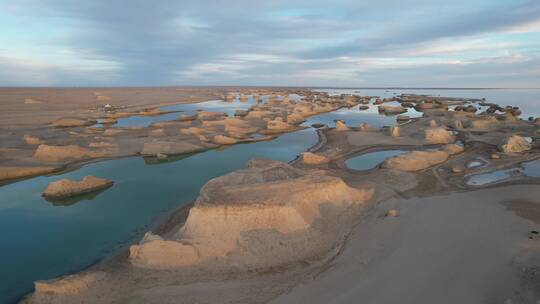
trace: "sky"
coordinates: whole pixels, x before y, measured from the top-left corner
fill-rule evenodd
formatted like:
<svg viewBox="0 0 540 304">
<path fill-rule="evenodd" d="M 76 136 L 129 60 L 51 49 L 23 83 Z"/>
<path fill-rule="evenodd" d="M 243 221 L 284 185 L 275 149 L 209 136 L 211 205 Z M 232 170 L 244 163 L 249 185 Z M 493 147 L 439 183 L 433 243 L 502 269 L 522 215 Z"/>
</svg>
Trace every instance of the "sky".
<svg viewBox="0 0 540 304">
<path fill-rule="evenodd" d="M 540 0 L 303 0 L 299 1 L 263 0 L 201 0 L 193 1 L 171 0 L 0 0 L 0 86 L 128 86 L 211 85 L 379 87 L 540 87 Z"/>
</svg>

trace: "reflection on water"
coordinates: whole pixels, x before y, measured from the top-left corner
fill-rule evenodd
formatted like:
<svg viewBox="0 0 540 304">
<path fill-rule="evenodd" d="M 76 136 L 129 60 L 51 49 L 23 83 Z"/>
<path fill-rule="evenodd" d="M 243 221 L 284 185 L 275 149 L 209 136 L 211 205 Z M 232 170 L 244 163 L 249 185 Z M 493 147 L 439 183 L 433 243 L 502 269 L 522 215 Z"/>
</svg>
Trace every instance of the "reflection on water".
<svg viewBox="0 0 540 304">
<path fill-rule="evenodd" d="M 374 168 L 380 164 L 388 158 L 403 154 L 407 152 L 403 150 L 388 150 L 384 151 L 380 151 L 367 153 L 356 157 L 351 158 L 345 161 L 346 165 L 349 169 L 358 170 L 368 170 Z"/>
<path fill-rule="evenodd" d="M 504 181 L 509 179 L 513 177 L 531 177 L 540 178 L 540 160 L 534 160 L 536 161 L 525 162 L 521 166 L 517 168 L 505 169 L 483 174 L 474 175 L 468 178 L 466 184 L 472 186 L 478 186 L 490 184 Z"/>
<path fill-rule="evenodd" d="M 65 198 L 51 198 L 45 197 L 44 199 L 52 204 L 52 205 L 57 206 L 70 206 L 84 200 L 89 200 L 89 201 L 93 200 L 100 194 L 108 189 L 109 188 L 105 189 L 102 189 L 83 194 Z"/>
</svg>

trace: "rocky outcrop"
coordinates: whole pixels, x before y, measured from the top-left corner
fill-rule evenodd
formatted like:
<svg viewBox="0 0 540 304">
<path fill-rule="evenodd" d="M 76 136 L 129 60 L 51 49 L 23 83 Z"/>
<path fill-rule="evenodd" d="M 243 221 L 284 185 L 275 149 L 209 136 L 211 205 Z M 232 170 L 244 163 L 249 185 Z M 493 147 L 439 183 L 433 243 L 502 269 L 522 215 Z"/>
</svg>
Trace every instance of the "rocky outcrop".
<svg viewBox="0 0 540 304">
<path fill-rule="evenodd" d="M 234 144 L 238 142 L 238 140 L 234 138 L 222 135 L 217 135 L 215 136 L 214 136 L 212 141 L 217 144 L 224 145 L 230 145 Z"/>
<path fill-rule="evenodd" d="M 45 190 L 42 195 L 47 198 L 57 199 L 61 199 L 79 195 L 88 193 L 100 190 L 105 189 L 113 185 L 113 181 L 108 180 L 99 178 L 92 176 L 86 176 L 80 181 L 76 181 L 67 179 L 63 179 L 50 183 Z"/>
<path fill-rule="evenodd" d="M 276 119 L 267 122 L 267 129 L 270 130 L 274 130 L 281 131 L 290 130 L 294 128 L 294 125 L 292 125 L 288 123 L 276 118 Z"/>
<path fill-rule="evenodd" d="M 455 137 L 451 132 L 446 130 L 446 129 L 439 127 L 435 127 L 437 128 L 429 128 L 425 130 L 425 139 L 427 143 L 434 144 L 445 144 L 452 143 L 455 141 Z"/>
<path fill-rule="evenodd" d="M 56 127 L 79 127 L 95 125 L 98 121 L 91 119 L 71 118 L 62 118 L 52 122 L 52 125 Z"/>
<path fill-rule="evenodd" d="M 400 135 L 400 127 L 398 126 L 394 126 L 390 128 L 390 135 L 393 137 L 399 137 Z"/>
<path fill-rule="evenodd" d="M 366 132 L 371 132 L 377 130 L 369 124 L 367 123 L 361 123 L 359 126 L 359 131 Z"/>
<path fill-rule="evenodd" d="M 525 138 L 521 136 L 517 135 L 513 135 L 511 136 L 506 138 L 503 143 L 499 145 L 499 149 L 501 152 L 508 153 L 521 153 L 530 150 L 532 147 L 531 143 Z"/>
<path fill-rule="evenodd" d="M 213 112 L 205 111 L 201 111 L 197 113 L 197 119 L 202 120 L 220 120 L 225 118 L 226 116 L 227 118 L 227 114 L 223 112 Z"/>
<path fill-rule="evenodd" d="M 447 152 L 434 150 L 436 151 L 414 151 L 404 154 L 393 157 L 385 160 L 382 166 L 383 168 L 394 169 L 404 171 L 419 171 L 444 162 L 448 159 L 449 155 Z"/>
<path fill-rule="evenodd" d="M 101 150 L 92 150 L 88 149 L 75 145 L 60 146 L 56 146 L 41 144 L 36 150 L 33 157 L 38 160 L 48 162 L 61 162 L 74 160 L 78 160 L 90 158 L 94 158 L 105 157 L 109 155 L 111 151 Z"/>
<path fill-rule="evenodd" d="M 141 152 L 142 155 L 153 155 L 162 154 L 171 155 L 188 153 L 200 151 L 204 150 L 204 147 L 199 146 L 188 142 L 182 141 L 175 142 L 163 141 L 153 141 L 144 143 L 143 148 Z"/>
<path fill-rule="evenodd" d="M 396 118 L 397 121 L 400 122 L 405 122 L 411 119 L 411 117 L 406 115 L 398 115 Z"/>
<path fill-rule="evenodd" d="M 500 123 L 495 117 L 491 116 L 490 117 L 483 119 L 476 119 L 471 122 L 471 124 L 470 128 L 480 131 L 486 130 L 491 130 L 500 126 Z"/>
<path fill-rule="evenodd" d="M 345 184 L 340 178 L 321 175 L 310 175 L 287 164 L 275 161 L 256 160 L 250 162 L 248 169 L 236 171 L 208 182 L 203 188 L 183 227 L 170 238 L 166 239 L 149 234 L 141 243 L 130 248 L 130 260 L 135 266 L 151 268 L 172 268 L 204 263 L 221 263 L 229 267 L 250 269 L 272 267 L 321 255 L 330 250 L 340 238 L 346 226 L 344 219 L 354 214 L 353 210 L 358 210 L 373 194 L 373 188 L 355 189 Z"/>
<path fill-rule="evenodd" d="M 23 138 L 26 143 L 30 145 L 36 145 L 43 144 L 44 142 L 43 140 L 35 136 L 33 136 L 29 134 L 25 134 Z"/>
<path fill-rule="evenodd" d="M 308 164 L 315 165 L 328 163 L 329 161 L 329 159 L 327 157 L 313 153 L 309 152 L 305 152 L 301 154 L 301 159 L 303 163 Z"/>
<path fill-rule="evenodd" d="M 402 107 L 403 106 L 379 106 L 378 109 L 379 113 L 385 114 L 388 115 L 394 115 L 401 114 L 407 112 L 407 109 Z"/>
<path fill-rule="evenodd" d="M 456 144 L 448 144 L 441 147 L 441 150 L 451 155 L 453 155 L 461 153 L 464 151 L 464 147 L 462 145 Z"/>
<path fill-rule="evenodd" d="M 335 130 L 338 131 L 347 131 L 351 130 L 349 128 L 344 121 L 338 120 L 335 123 Z"/>
</svg>

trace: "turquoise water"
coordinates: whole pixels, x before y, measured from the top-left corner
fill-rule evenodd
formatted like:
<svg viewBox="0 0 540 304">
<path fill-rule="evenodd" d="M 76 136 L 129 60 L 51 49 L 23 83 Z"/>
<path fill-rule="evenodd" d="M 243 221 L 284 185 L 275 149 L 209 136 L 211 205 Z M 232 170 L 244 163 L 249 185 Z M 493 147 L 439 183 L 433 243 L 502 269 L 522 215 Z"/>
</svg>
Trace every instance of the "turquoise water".
<svg viewBox="0 0 540 304">
<path fill-rule="evenodd" d="M 32 289 L 33 281 L 52 278 L 78 271 L 89 266 L 140 237 L 152 222 L 176 208 L 193 200 L 197 195 L 202 185 L 212 178 L 243 167 L 252 157 L 263 157 L 288 162 L 317 142 L 316 132 L 311 128 L 282 136 L 274 141 L 247 144 L 180 157 L 168 162 L 162 162 L 134 157 L 125 159 L 108 161 L 87 165 L 77 171 L 55 176 L 34 178 L 0 187 L 0 227 L 2 234 L 0 241 L 4 245 L 0 251 L 0 303 L 13 302 Z M 87 174 L 114 180 L 116 185 L 94 197 L 88 197 L 84 200 L 52 204 L 41 197 L 41 193 L 49 182 L 64 178 L 80 179 Z M 366 122 L 374 126 L 395 125 L 395 117 L 378 115 L 377 107 L 372 106 L 366 111 L 359 111 L 356 107 L 325 114 L 310 118 L 305 124 L 324 123 L 333 126 L 335 119 L 344 119 L 351 127 Z M 540 100 L 540 90 L 529 92 L 519 90 L 510 92 L 494 91 L 451 91 L 447 94 L 442 91 L 413 91 L 420 94 L 439 94 L 464 97 L 480 97 L 493 95 L 512 104 L 519 104 L 519 99 L 530 112 L 540 113 L 540 103 L 529 103 L 533 100 Z M 249 99 L 247 103 L 234 102 L 228 103 L 212 101 L 203 103 L 165 107 L 164 110 L 178 110 L 190 115 L 199 109 L 225 112 L 231 115 L 237 109 L 250 107 L 254 100 Z M 174 119 L 183 113 L 173 113 L 160 116 L 141 117 L 134 120 L 121 120 L 120 126 L 146 126 L 153 122 Z M 359 90 L 362 95 L 392 96 L 394 91 L 376 90 Z M 364 159 L 365 163 L 357 166 L 369 167 L 381 158 Z M 524 165 L 529 171 L 540 172 L 539 168 L 532 165 Z M 295 100 L 299 96 L 290 96 Z"/>
<path fill-rule="evenodd" d="M 0 228 L 2 232 L 1 242 L 6 245 L 0 251 L 0 303 L 13 301 L 31 290 L 33 281 L 55 277 L 82 269 L 89 266 L 140 236 L 156 218 L 196 198 L 201 187 L 210 179 L 243 167 L 251 159 L 257 157 L 289 161 L 317 142 L 317 134 L 312 130 L 304 130 L 284 135 L 274 141 L 237 145 L 225 149 L 208 151 L 172 162 L 149 165 L 141 158 L 136 157 L 102 162 L 85 166 L 77 171 L 50 177 L 39 177 L 0 187 Z M 64 178 L 79 179 L 87 175 L 93 175 L 114 180 L 114 185 L 91 200 L 85 200 L 69 205 L 55 205 L 43 199 L 41 193 L 49 182 Z"/>
<path fill-rule="evenodd" d="M 407 152 L 403 150 L 388 150 L 384 151 L 380 151 L 368 153 L 355 157 L 346 160 L 346 165 L 349 169 L 358 170 L 368 170 L 373 168 L 377 166 L 381 163 L 388 158 L 403 154 Z"/>
</svg>

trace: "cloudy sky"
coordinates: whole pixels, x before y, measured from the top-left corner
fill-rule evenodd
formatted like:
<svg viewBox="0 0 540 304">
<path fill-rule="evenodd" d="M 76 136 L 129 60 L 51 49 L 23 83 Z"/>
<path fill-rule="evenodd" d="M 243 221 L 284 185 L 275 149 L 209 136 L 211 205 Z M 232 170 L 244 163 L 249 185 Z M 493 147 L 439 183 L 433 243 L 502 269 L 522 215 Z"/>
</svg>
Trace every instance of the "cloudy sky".
<svg viewBox="0 0 540 304">
<path fill-rule="evenodd" d="M 345 86 L 362 87 L 374 86 L 427 87 L 540 87 L 540 0 L 307 0 L 299 1 L 263 0 L 201 0 L 193 1 L 171 0 L 0 0 L 0 86 L 46 86 L 233 85 Z"/>
</svg>

